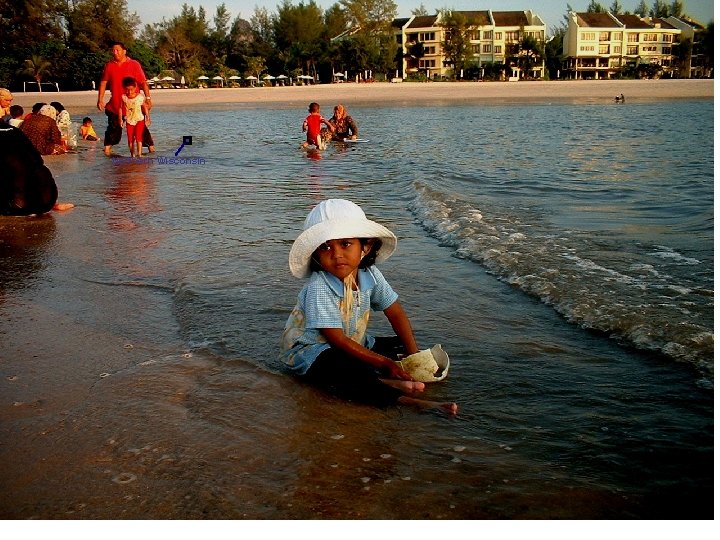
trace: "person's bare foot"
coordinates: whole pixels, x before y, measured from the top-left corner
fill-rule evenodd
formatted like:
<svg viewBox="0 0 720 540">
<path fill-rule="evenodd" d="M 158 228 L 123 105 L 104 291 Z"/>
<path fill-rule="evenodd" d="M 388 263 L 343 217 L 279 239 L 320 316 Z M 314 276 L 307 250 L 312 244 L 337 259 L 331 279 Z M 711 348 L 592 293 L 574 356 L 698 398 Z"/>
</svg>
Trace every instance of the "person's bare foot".
<svg viewBox="0 0 720 540">
<path fill-rule="evenodd" d="M 149 153 L 154 153 L 155 151 L 155 146 L 153 145 L 154 146 L 149 146 L 148 149 L 149 149 Z"/>
<path fill-rule="evenodd" d="M 106 156 L 110 156 L 111 154 L 111 146 L 105 146 L 104 149 L 104 153 Z"/>
<path fill-rule="evenodd" d="M 55 211 L 65 211 L 75 207 L 75 205 L 71 203 L 56 203 L 53 207 L 54 212 Z"/>
<path fill-rule="evenodd" d="M 453 417 L 458 414 L 458 405 L 453 402 L 446 402 L 448 403 L 424 400 L 423 400 L 407 396 L 401 396 L 398 400 L 399 403 L 416 407 L 420 409 L 438 409 L 443 410 Z"/>
</svg>

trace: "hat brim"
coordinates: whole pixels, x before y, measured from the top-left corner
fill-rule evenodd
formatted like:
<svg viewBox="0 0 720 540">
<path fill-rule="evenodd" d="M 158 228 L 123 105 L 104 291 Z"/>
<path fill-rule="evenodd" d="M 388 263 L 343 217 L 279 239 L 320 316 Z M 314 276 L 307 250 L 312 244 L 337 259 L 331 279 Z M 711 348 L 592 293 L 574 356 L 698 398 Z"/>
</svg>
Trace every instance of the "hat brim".
<svg viewBox="0 0 720 540">
<path fill-rule="evenodd" d="M 289 265 L 292 275 L 299 278 L 305 277 L 310 274 L 310 264 L 311 256 L 318 247 L 329 240 L 345 238 L 376 238 L 382 240 L 382 245 L 377 253 L 376 262 L 381 262 L 389 258 L 396 249 L 397 238 L 389 229 L 371 220 L 365 219 L 330 219 L 321 222 L 303 231 L 293 243 L 289 256 Z"/>
</svg>

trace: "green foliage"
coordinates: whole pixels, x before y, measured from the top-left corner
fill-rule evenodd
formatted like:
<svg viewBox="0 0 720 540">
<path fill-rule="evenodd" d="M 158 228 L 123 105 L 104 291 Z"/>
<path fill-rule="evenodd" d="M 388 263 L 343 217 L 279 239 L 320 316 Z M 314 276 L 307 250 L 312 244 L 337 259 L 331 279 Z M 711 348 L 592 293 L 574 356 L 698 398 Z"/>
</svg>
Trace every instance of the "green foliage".
<svg viewBox="0 0 720 540">
<path fill-rule="evenodd" d="M 603 13 L 607 12 L 607 9 L 601 4 L 595 0 L 591 0 L 591 1 L 587 8 L 587 12 L 590 13 Z"/>
<path fill-rule="evenodd" d="M 470 58 L 470 26 L 468 20 L 462 12 L 458 12 L 452 11 L 445 14 L 440 23 L 444 32 L 444 40 L 442 44 L 443 53 L 447 59 L 447 62 L 452 66 L 455 78 L 459 76 L 460 69 L 464 69 Z"/>
</svg>

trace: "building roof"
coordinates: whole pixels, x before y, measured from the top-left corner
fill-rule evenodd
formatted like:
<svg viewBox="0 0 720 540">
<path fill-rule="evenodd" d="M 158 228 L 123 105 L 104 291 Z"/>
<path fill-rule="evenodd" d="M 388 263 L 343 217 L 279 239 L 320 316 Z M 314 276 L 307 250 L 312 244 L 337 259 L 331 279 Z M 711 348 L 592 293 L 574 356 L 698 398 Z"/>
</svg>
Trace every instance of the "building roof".
<svg viewBox="0 0 720 540">
<path fill-rule="evenodd" d="M 665 29 L 675 29 L 675 27 L 673 26 L 668 22 L 661 18 L 654 18 L 652 19 L 652 23 L 656 28 Z"/>
<path fill-rule="evenodd" d="M 401 28 L 411 19 L 409 18 L 396 18 L 392 21 L 391 26 L 394 28 Z"/>
<path fill-rule="evenodd" d="M 470 23 L 475 25 L 482 26 L 486 26 L 491 25 L 491 21 L 490 14 L 488 10 L 482 11 L 454 11 L 455 13 L 459 13 L 465 16 Z"/>
<path fill-rule="evenodd" d="M 437 15 L 433 15 L 429 16 L 415 16 L 407 28 L 428 28 L 435 27 L 436 23 Z"/>
<path fill-rule="evenodd" d="M 621 27 L 617 20 L 611 15 L 607 13 L 576 13 L 577 17 L 578 26 L 582 27 L 599 28 L 617 28 Z"/>
<path fill-rule="evenodd" d="M 528 18 L 526 12 L 522 11 L 492 11 L 492 15 L 496 26 L 528 26 L 533 23 Z"/>
<path fill-rule="evenodd" d="M 654 26 L 648 23 L 635 14 L 628 15 L 617 15 L 616 17 L 620 22 L 624 24 L 627 29 L 641 29 L 645 30 L 654 28 Z"/>
</svg>

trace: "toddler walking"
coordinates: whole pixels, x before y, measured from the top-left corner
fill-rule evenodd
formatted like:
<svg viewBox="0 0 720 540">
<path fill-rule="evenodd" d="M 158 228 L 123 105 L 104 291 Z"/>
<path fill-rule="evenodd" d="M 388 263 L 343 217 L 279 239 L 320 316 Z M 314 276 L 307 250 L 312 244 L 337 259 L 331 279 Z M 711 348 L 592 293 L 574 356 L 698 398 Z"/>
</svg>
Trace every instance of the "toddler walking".
<svg viewBox="0 0 720 540">
<path fill-rule="evenodd" d="M 139 91 L 137 81 L 132 77 L 125 77 L 122 81 L 124 93 L 122 97 L 122 106 L 119 113 L 121 127 L 127 127 L 127 134 L 130 153 L 132 157 L 137 157 L 141 156 L 143 133 L 146 125 L 150 126 L 150 117 L 149 110 L 145 102 L 145 98 Z"/>
<path fill-rule="evenodd" d="M 411 325 L 397 295 L 374 263 L 388 259 L 395 250 L 397 238 L 390 230 L 366 217 L 362 209 L 353 202 L 341 199 L 329 199 L 318 204 L 306 218 L 303 231 L 295 241 L 290 251 L 289 262 L 291 273 L 298 278 L 309 278 L 299 294 L 297 303 L 286 324 L 282 339 L 282 359 L 293 372 L 305 380 L 340 397 L 383 406 L 396 403 L 414 405 L 423 408 L 443 408 L 451 414 L 457 414 L 457 405 L 418 399 L 415 395 L 425 390 L 424 383 L 416 381 L 395 362 L 399 356 L 417 353 L 418 349 Z M 371 310 L 384 312 L 397 336 L 375 338 L 366 332 Z"/>
</svg>

